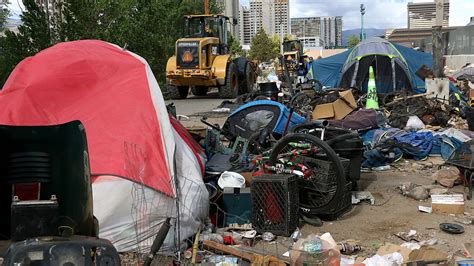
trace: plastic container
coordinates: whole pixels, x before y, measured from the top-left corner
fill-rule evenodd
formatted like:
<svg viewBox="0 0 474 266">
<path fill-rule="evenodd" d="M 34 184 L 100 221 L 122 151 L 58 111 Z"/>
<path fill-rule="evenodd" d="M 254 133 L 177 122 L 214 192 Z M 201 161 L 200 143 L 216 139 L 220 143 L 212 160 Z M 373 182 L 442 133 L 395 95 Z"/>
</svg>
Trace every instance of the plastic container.
<svg viewBox="0 0 474 266">
<path fill-rule="evenodd" d="M 458 261 L 457 264 L 459 266 L 470 266 L 474 265 L 474 260 L 461 260 L 463 261 Z"/>
<path fill-rule="evenodd" d="M 278 96 L 279 90 L 277 86 L 276 82 L 267 82 L 263 83 L 259 83 L 259 84 L 261 95 L 268 97 L 272 100 L 276 101 L 278 100 Z"/>
<path fill-rule="evenodd" d="M 318 217 L 328 220 L 335 220 L 341 216 L 352 210 L 353 205 L 352 204 L 352 183 L 351 181 L 347 181 L 345 191 L 342 199 L 333 207 L 329 209 L 327 209 L 319 214 Z"/>
<path fill-rule="evenodd" d="M 220 188 L 223 189 L 227 187 L 228 188 L 244 188 L 245 186 L 245 178 L 241 175 L 239 173 L 227 171 L 224 171 L 221 175 L 217 182 Z"/>
<path fill-rule="evenodd" d="M 330 249 L 331 250 L 323 250 L 319 252 L 311 252 L 299 251 L 295 252 L 296 256 L 290 256 L 290 265 L 301 266 L 340 266 L 340 255 L 338 251 Z"/>
<path fill-rule="evenodd" d="M 349 159 L 350 161 L 349 171 L 348 178 L 354 183 L 360 179 L 360 172 L 364 149 L 362 140 L 359 137 L 355 138 L 348 139 L 335 143 L 331 146 L 335 152 L 339 154 L 339 156 Z"/>
</svg>

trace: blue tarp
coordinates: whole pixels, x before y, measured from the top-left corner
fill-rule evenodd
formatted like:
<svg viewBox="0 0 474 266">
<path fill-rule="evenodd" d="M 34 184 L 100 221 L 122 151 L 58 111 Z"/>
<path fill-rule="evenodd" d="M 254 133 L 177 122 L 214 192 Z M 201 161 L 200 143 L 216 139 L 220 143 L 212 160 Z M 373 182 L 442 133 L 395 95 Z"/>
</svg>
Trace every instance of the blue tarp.
<svg viewBox="0 0 474 266">
<path fill-rule="evenodd" d="M 406 47 L 397 44 L 393 44 L 396 48 L 402 55 L 407 63 L 411 76 L 413 82 L 415 86 L 414 91 L 416 93 L 425 93 L 425 83 L 416 73 L 421 66 L 425 65 L 430 68 L 432 67 L 432 54 L 423 52 L 417 51 L 411 48 Z"/>
<path fill-rule="evenodd" d="M 352 50 L 352 49 L 339 54 L 325 58 L 319 59 L 312 62 L 312 66 L 313 74 L 314 78 L 320 81 L 322 85 L 330 88 L 337 87 L 339 82 L 341 71 L 347 58 Z"/>
<path fill-rule="evenodd" d="M 340 82 L 343 67 L 352 51 L 352 48 L 342 53 L 329 57 L 313 61 L 312 67 L 314 78 L 320 81 L 322 85 L 330 88 L 337 87 Z M 415 87 L 413 89 L 415 93 L 425 93 L 425 82 L 416 75 L 416 72 L 423 64 L 431 68 L 432 66 L 432 55 L 428 53 L 422 52 L 396 44 L 393 44 L 395 47 L 403 57 L 407 64 L 410 76 Z"/>
</svg>

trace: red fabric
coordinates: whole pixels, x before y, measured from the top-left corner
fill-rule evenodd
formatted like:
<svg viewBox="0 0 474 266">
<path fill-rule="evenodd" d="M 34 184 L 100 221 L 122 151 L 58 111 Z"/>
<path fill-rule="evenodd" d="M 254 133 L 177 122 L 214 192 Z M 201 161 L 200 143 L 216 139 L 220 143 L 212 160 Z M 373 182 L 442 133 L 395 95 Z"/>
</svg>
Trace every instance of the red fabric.
<svg viewBox="0 0 474 266">
<path fill-rule="evenodd" d="M 0 93 L 0 124 L 15 125 L 48 125 L 59 124 L 79 119 L 86 128 L 92 175 L 116 175 L 138 182 L 169 195 L 173 195 L 160 128 L 160 124 L 152 101 L 146 73 L 146 65 L 127 52 L 107 43 L 99 41 L 88 40 L 58 44 L 22 61 L 12 73 Z"/>
<path fill-rule="evenodd" d="M 171 116 L 169 116 L 171 124 L 172 124 L 173 128 L 177 131 L 179 135 L 186 143 L 191 149 L 197 160 L 199 164 L 202 175 L 204 176 L 204 172 L 205 172 L 203 163 L 201 157 L 201 156 L 205 156 L 204 151 L 200 145 L 194 140 L 192 136 L 187 130 L 178 120 Z"/>
<path fill-rule="evenodd" d="M 232 237 L 230 236 L 223 236 L 223 241 L 225 245 L 234 245 L 235 243 Z"/>
</svg>

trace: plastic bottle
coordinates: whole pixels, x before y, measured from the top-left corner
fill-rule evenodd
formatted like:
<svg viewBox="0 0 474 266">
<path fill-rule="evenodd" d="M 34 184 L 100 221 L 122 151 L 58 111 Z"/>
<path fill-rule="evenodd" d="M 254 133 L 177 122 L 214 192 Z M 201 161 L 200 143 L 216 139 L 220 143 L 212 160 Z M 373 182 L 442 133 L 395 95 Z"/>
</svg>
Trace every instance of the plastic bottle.
<svg viewBox="0 0 474 266">
<path fill-rule="evenodd" d="M 377 171 L 386 171 L 391 169 L 390 165 L 384 165 L 386 166 L 381 166 L 373 168 L 372 169 L 372 170 Z"/>
<path fill-rule="evenodd" d="M 303 242 L 303 250 L 310 253 L 319 252 L 322 250 L 322 245 L 321 241 L 319 237 L 317 237 L 310 240 Z"/>
<path fill-rule="evenodd" d="M 361 250 L 362 249 L 360 245 L 355 245 L 348 243 L 343 242 L 338 244 L 340 252 L 345 255 L 350 255 Z"/>
<path fill-rule="evenodd" d="M 299 228 L 295 228 L 297 229 L 292 233 L 291 237 L 294 243 L 298 241 L 298 240 L 301 236 L 301 232 L 300 232 Z"/>
</svg>

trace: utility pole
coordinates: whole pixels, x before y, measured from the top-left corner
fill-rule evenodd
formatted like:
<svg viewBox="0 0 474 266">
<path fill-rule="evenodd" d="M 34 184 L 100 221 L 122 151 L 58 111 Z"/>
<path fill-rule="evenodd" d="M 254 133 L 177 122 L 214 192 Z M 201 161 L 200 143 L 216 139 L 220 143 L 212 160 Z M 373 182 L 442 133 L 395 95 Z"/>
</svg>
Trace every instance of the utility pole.
<svg viewBox="0 0 474 266">
<path fill-rule="evenodd" d="M 363 20 L 365 13 L 365 8 L 364 4 L 360 4 L 361 21 L 361 26 L 360 37 L 360 41 L 363 41 L 365 37 L 364 30 L 364 20 Z"/>
<path fill-rule="evenodd" d="M 442 28 L 444 16 L 444 0 L 436 0 L 436 24 L 432 30 L 432 41 L 433 63 L 433 73 L 436 78 L 440 78 L 444 76 L 444 65 L 443 61 L 444 55 L 444 41 L 442 33 Z"/>
<path fill-rule="evenodd" d="M 306 24 L 306 19 L 303 19 L 303 45 L 306 46 L 306 34 L 305 30 Z"/>
<path fill-rule="evenodd" d="M 204 11 L 205 15 L 208 15 L 210 13 L 209 10 L 209 0 L 204 0 Z"/>
<path fill-rule="evenodd" d="M 283 54 L 283 43 L 284 39 L 283 28 L 283 12 L 282 7 L 283 7 L 281 3 L 276 1 L 275 0 L 275 5 L 279 4 L 280 26 L 281 41 L 280 42 L 281 54 Z"/>
</svg>

